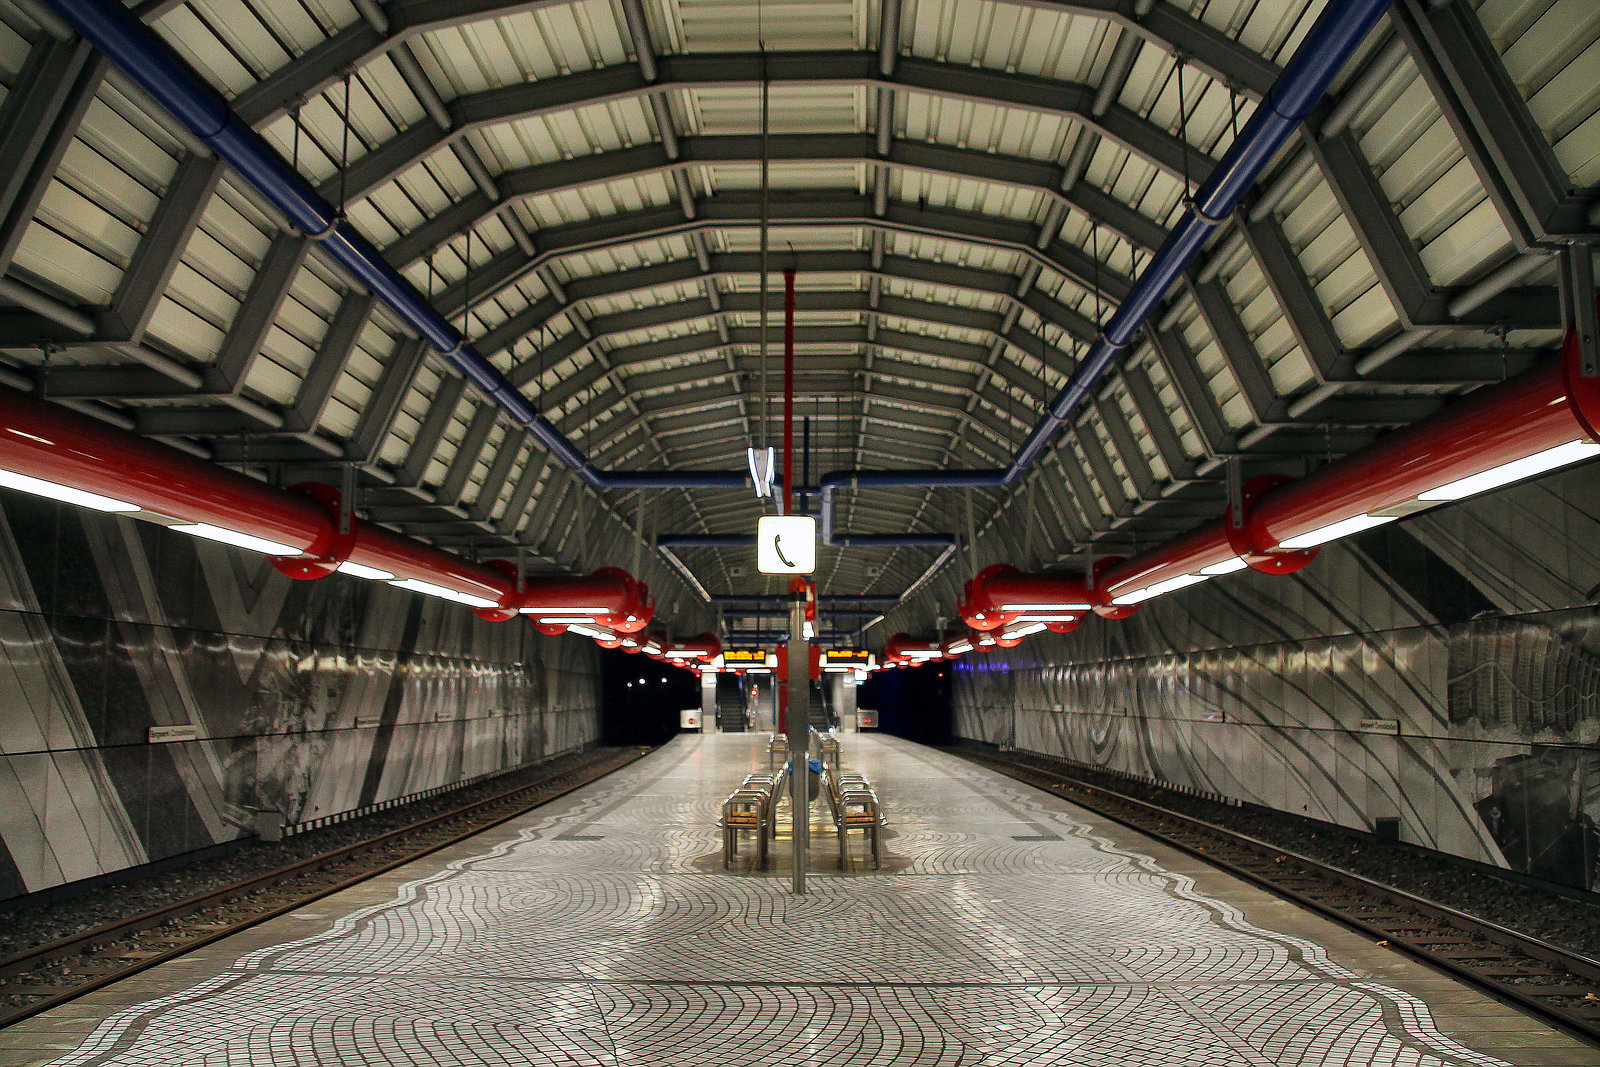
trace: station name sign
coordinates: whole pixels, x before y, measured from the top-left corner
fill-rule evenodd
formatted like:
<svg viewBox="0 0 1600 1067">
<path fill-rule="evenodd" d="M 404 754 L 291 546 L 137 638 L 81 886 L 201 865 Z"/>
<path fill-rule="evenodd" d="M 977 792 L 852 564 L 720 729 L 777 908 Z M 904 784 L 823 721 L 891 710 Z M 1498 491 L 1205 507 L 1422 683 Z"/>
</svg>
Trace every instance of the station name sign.
<svg viewBox="0 0 1600 1067">
<path fill-rule="evenodd" d="M 826 651 L 826 662 L 830 665 L 849 665 L 866 667 L 870 664 L 870 653 L 865 650 L 851 650 L 837 649 Z"/>
<path fill-rule="evenodd" d="M 768 653 L 763 649 L 725 649 L 722 654 L 724 664 L 730 666 L 739 664 L 766 665 Z"/>
</svg>

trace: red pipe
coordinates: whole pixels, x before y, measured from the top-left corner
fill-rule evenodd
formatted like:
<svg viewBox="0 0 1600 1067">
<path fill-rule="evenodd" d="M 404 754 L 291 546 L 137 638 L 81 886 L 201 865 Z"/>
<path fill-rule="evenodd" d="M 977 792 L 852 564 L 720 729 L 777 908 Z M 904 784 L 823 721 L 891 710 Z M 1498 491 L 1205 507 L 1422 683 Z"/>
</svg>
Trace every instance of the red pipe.
<svg viewBox="0 0 1600 1067">
<path fill-rule="evenodd" d="M 666 648 L 666 654 L 672 661 L 681 663 L 691 658 L 686 656 L 675 656 L 671 653 L 695 653 L 693 658 L 705 662 L 709 662 L 721 653 L 723 647 L 719 637 L 709 632 L 704 632 L 695 637 Z"/>
<path fill-rule="evenodd" d="M 592 624 L 621 634 L 633 634 L 645 629 L 653 617 L 654 603 L 648 596 L 648 587 L 620 568 L 605 567 L 588 576 L 536 576 L 525 579 L 525 588 L 516 605 L 519 609 L 541 608 L 546 610 L 528 612 L 535 628 L 546 634 L 559 634 L 568 630 L 568 623 L 543 623 L 541 619 L 579 616 L 592 619 Z"/>
<path fill-rule="evenodd" d="M 957 606 L 962 617 L 974 630 L 989 631 L 1008 626 L 1024 614 L 1082 615 L 1098 603 L 1082 578 L 1068 574 L 1025 574 L 1008 565 L 997 564 L 986 568 L 965 585 L 966 598 Z"/>
<path fill-rule="evenodd" d="M 1241 556 L 1260 570 L 1293 570 L 1298 566 L 1273 567 L 1283 541 L 1362 515 L 1386 511 L 1414 500 L 1421 493 L 1592 434 L 1583 413 L 1583 393 L 1568 389 L 1566 362 L 1575 356 L 1564 350 L 1562 358 L 1494 387 L 1481 389 L 1424 420 L 1394 431 L 1368 447 L 1331 462 L 1306 477 L 1269 488 L 1247 506 L 1243 530 L 1234 531 L 1224 518 L 1112 568 L 1103 578 L 1103 590 L 1113 598 Z M 1300 566 L 1316 553 L 1314 549 L 1291 554 Z"/>
<path fill-rule="evenodd" d="M 1098 614 L 1119 618 L 1135 608 L 1113 602 L 1154 585 L 1239 561 L 1266 573 L 1287 573 L 1309 564 L 1318 548 L 1283 549 L 1284 542 L 1363 515 L 1397 514 L 1423 493 L 1576 440 L 1600 440 L 1600 379 L 1581 377 L 1575 331 L 1569 329 L 1559 358 L 1496 386 L 1482 388 L 1427 418 L 1390 433 L 1373 444 L 1332 462 L 1298 481 L 1271 475 L 1244 485 L 1242 522 L 1234 524 L 1230 511 L 1221 518 L 1129 560 L 1102 560 L 1093 589 L 1066 575 L 1022 575 L 1005 566 L 989 567 L 969 582 L 961 613 L 976 628 L 990 630 L 1012 623 L 1019 613 L 1000 610 L 1009 605 L 1088 602 Z"/>
<path fill-rule="evenodd" d="M 793 513 L 793 424 L 795 329 L 795 270 L 784 270 L 785 290 L 784 360 L 784 418 L 783 441 L 784 453 L 782 514 L 788 515 Z"/>
<path fill-rule="evenodd" d="M 522 606 L 605 606 L 610 614 L 596 621 L 619 630 L 642 629 L 654 614 L 647 587 L 619 569 L 606 568 L 587 578 L 539 577 L 527 579 L 518 595 L 514 573 L 462 559 L 370 523 L 352 519 L 352 533 L 338 536 L 337 494 L 326 487 L 309 487 L 305 493 L 280 489 L 22 393 L 0 388 L 0 468 L 124 501 L 154 513 L 188 523 L 203 523 L 271 540 L 308 554 L 274 558 L 282 570 L 296 578 L 318 578 L 346 561 L 495 602 L 499 607 L 479 609 L 484 618 L 509 619 Z"/>
</svg>

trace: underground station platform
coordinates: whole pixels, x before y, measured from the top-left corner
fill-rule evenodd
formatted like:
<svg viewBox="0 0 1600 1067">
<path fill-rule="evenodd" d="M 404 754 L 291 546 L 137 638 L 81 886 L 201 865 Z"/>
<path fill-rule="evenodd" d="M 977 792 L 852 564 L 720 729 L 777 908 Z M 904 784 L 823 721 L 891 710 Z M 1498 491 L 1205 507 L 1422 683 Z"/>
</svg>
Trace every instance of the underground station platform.
<svg viewBox="0 0 1600 1067">
<path fill-rule="evenodd" d="M 66 1066 L 160 1064 L 967 1065 L 1525 1065 L 1595 1064 L 1596 1051 L 1386 948 L 1061 799 L 938 750 L 879 735 L 845 735 L 842 762 L 871 780 L 883 804 L 882 864 L 875 869 L 861 837 L 851 837 L 844 870 L 822 799 L 813 803 L 813 848 L 803 894 L 793 893 L 788 841 L 780 837 L 764 872 L 746 846 L 724 870 L 717 813 L 730 783 L 768 766 L 765 734 L 683 735 L 617 772 L 474 838 L 0 1032 L 0 1064 Z"/>
</svg>

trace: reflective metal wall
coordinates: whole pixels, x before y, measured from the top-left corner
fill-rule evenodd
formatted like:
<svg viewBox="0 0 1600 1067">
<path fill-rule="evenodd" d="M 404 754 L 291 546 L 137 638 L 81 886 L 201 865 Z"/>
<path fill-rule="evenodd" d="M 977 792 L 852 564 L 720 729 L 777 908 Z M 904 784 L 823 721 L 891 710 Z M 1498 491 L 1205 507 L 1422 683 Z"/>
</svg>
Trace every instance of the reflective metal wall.
<svg viewBox="0 0 1600 1067">
<path fill-rule="evenodd" d="M 1594 605 L 1600 582 L 1600 506 L 1593 471 L 1577 470 L 1392 524 L 1328 547 L 1311 567 L 1292 577 L 1233 574 L 1149 602 L 1129 621 L 1090 620 L 1070 636 L 1038 635 L 1015 650 L 961 659 L 956 670 L 957 731 L 963 736 L 1062 756 L 1096 766 L 1366 829 L 1382 818 L 1399 819 L 1401 839 L 1600 892 L 1600 624 Z"/>
<path fill-rule="evenodd" d="M 587 640 L 541 637 L 522 621 L 487 624 L 459 605 L 340 575 L 307 584 L 285 579 L 261 556 L 135 522 L 5 493 L 0 506 L 0 899 L 247 836 L 258 808 L 281 811 L 290 824 L 320 819 L 522 764 L 593 742 L 598 732 L 597 657 Z"/>
</svg>

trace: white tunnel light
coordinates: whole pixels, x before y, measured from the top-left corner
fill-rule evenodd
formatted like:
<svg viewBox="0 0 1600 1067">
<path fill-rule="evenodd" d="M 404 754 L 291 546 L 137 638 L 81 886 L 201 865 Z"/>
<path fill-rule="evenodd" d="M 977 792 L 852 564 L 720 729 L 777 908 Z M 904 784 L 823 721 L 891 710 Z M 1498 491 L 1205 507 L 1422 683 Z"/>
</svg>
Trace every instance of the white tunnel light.
<svg viewBox="0 0 1600 1067">
<path fill-rule="evenodd" d="M 1201 569 L 1200 574 L 1208 576 L 1216 576 L 1231 573 L 1248 568 L 1248 564 L 1243 558 L 1235 556 L 1229 559 Z"/>
<path fill-rule="evenodd" d="M 1133 604 L 1208 580 L 1210 575 L 1200 574 L 1187 574 L 1163 581 L 1142 589 L 1134 590 L 1114 598 L 1113 603 L 1120 605 Z"/>
<path fill-rule="evenodd" d="M 1563 444 L 1421 493 L 1416 499 L 1427 501 L 1446 501 L 1460 499 L 1600 455 L 1600 443 L 1589 440 L 1578 440 Z"/>
<path fill-rule="evenodd" d="M 604 632 L 580 625 L 574 625 L 569 627 L 569 632 L 599 640 L 609 639 L 611 635 Z"/>
<path fill-rule="evenodd" d="M 518 609 L 523 614 L 558 616 L 565 615 L 587 615 L 592 616 L 609 614 L 609 609 L 602 607 L 535 606 L 525 606 Z"/>
<path fill-rule="evenodd" d="M 1008 631 L 1002 635 L 1006 640 L 1019 639 L 1044 630 L 1048 627 L 1042 622 L 1037 622 L 1030 625 Z"/>
<path fill-rule="evenodd" d="M 545 616 L 538 618 L 538 622 L 542 624 L 572 625 L 577 624 L 590 624 L 596 621 L 592 616 Z"/>
<path fill-rule="evenodd" d="M 347 560 L 339 564 L 337 571 L 367 580 L 390 581 L 397 577 L 393 573 L 351 562 Z"/>
<path fill-rule="evenodd" d="M 700 657 L 703 653 L 699 651 L 679 649 L 667 652 L 666 657 L 670 659 L 695 659 Z"/>
<path fill-rule="evenodd" d="M 972 643 L 965 639 L 952 643 L 948 651 L 954 655 L 964 654 L 972 650 Z"/>
<path fill-rule="evenodd" d="M 1091 605 L 1084 603 L 1014 603 L 1001 605 L 999 610 L 1006 612 L 1022 612 L 1026 613 L 1048 611 L 1088 611 Z"/>
<path fill-rule="evenodd" d="M 1363 514 L 1328 525 L 1285 540 L 1280 543 L 1280 548 L 1295 549 L 1311 548 L 1339 538 L 1364 531 L 1392 521 L 1399 516 L 1378 516 Z"/>
<path fill-rule="evenodd" d="M 498 608 L 497 602 L 485 598 L 462 593 L 440 586 L 414 579 L 406 579 L 392 582 L 394 586 L 412 591 L 453 601 L 468 606 L 478 608 Z"/>
<path fill-rule="evenodd" d="M 10 471 L 0 470 L 0 485 L 17 490 L 75 505 L 106 512 L 136 512 L 142 510 L 139 505 Z"/>
<path fill-rule="evenodd" d="M 622 642 L 622 646 L 628 648 L 639 648 L 639 643 L 631 639 L 624 639 Z"/>
<path fill-rule="evenodd" d="M 1075 621 L 1079 616 L 1075 614 L 1062 613 L 1058 614 L 1034 613 L 1022 613 L 1018 617 L 1018 621 L 1046 623 L 1051 622 L 1068 622 Z"/>
<path fill-rule="evenodd" d="M 301 554 L 302 549 L 266 539 L 205 523 L 176 524 L 168 528 L 199 537 L 274 556 L 295 556 Z"/>
</svg>

